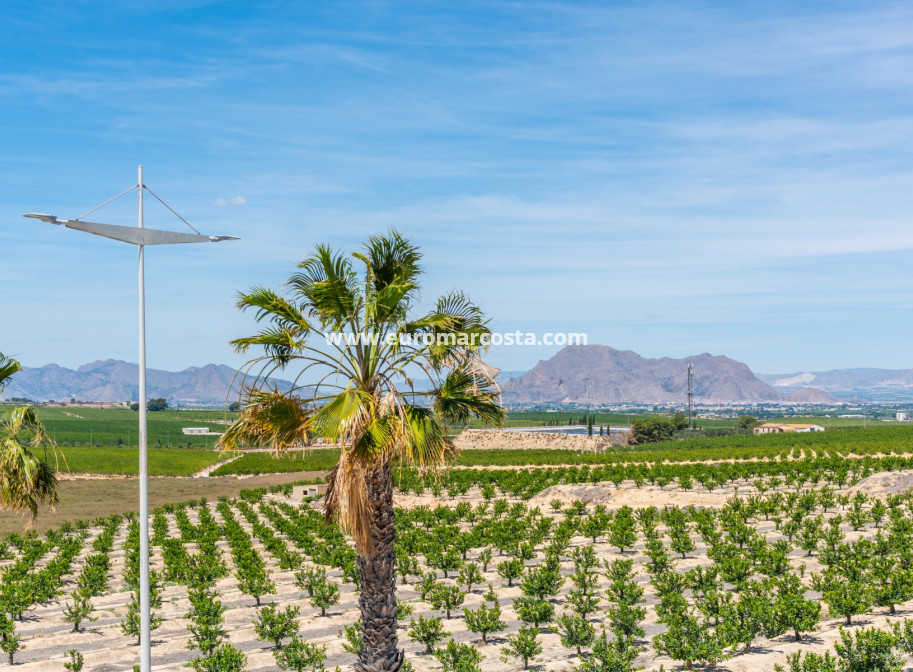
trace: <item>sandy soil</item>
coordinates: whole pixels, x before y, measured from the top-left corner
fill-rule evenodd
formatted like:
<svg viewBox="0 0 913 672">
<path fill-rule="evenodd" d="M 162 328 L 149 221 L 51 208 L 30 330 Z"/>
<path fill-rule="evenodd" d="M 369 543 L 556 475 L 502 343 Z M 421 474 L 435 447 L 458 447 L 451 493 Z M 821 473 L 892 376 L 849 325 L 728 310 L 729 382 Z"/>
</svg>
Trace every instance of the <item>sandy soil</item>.
<svg viewBox="0 0 913 672">
<path fill-rule="evenodd" d="M 112 582 L 108 593 L 94 599 L 96 622 L 87 624 L 85 632 L 72 633 L 60 614 L 67 597 L 28 612 L 26 622 L 17 624 L 26 649 L 17 655 L 17 668 L 30 672 L 56 672 L 61 670 L 66 650 L 76 647 L 85 655 L 85 672 L 119 672 L 130 669 L 137 656 L 137 647 L 118 630 L 130 596 L 122 582 L 125 526 L 121 528 L 112 557 Z M 328 572 L 341 588 L 341 601 L 323 618 L 294 584 L 292 572 L 279 570 L 276 560 L 255 539 L 255 545 L 265 560 L 278 589 L 263 602 L 300 606 L 300 630 L 307 640 L 328 645 L 327 669 L 338 665 L 347 672 L 355 657 L 342 649 L 342 628 L 358 619 L 357 596 L 352 585 L 342 584 L 338 570 Z M 680 505 L 721 506 L 731 495 L 752 493 L 753 488 L 743 481 L 709 493 L 704 490 L 688 491 L 623 483 L 620 489 L 611 484 L 555 486 L 528 503 L 549 516 L 551 499 L 589 499 L 593 503 L 603 502 L 608 506 Z M 466 627 L 460 607 L 443 624 L 457 641 L 476 645 L 484 657 L 483 670 L 493 672 L 521 667 L 501 662 L 500 655 L 507 634 L 515 632 L 520 625 L 511 604 L 521 593 L 519 587 L 508 588 L 496 571 L 497 556 L 484 574 L 485 583 L 467 596 L 463 608 L 477 608 L 489 581 L 495 586 L 508 628 L 483 646 Z M 773 670 L 774 663 L 785 664 L 786 655 L 794 650 L 819 651 L 832 648 L 843 619 L 829 617 L 820 622 L 818 631 L 797 644 L 790 635 L 756 642 L 750 653 L 738 653 L 715 669 L 741 672 Z M 246 652 L 250 672 L 276 669 L 271 650 L 256 638 L 251 624 L 257 613 L 253 600 L 239 592 L 234 576 L 218 581 L 219 596 L 227 608 L 225 619 L 230 642 Z M 184 616 L 189 607 L 185 587 L 171 583 L 164 588 L 163 626 L 154 633 L 154 670 L 179 672 L 194 654 L 185 648 L 189 637 Z M 639 644 L 647 648 L 636 662 L 647 670 L 676 669 L 675 662 L 653 653 L 648 641 L 665 628 L 657 622 L 653 608 L 658 601 L 644 570 L 644 541 L 622 554 L 603 539 L 594 544 L 590 538 L 574 537 L 572 547 L 593 546 L 602 561 L 623 557 L 634 559 L 638 582 L 645 587 L 647 602 L 646 636 Z M 409 619 L 422 615 L 443 616 L 418 599 L 412 577 L 409 585 L 397 585 L 398 600 L 412 606 L 415 612 L 401 623 L 400 640 L 417 672 L 429 672 L 438 666 L 434 659 L 421 653 L 423 647 L 406 636 Z M 532 663 L 539 670 L 569 670 L 581 661 L 561 645 L 559 636 L 543 628 L 539 638 L 544 652 Z M 481 501 L 480 493 L 471 490 L 466 496 L 452 499 L 429 496 L 396 496 L 397 506 L 451 504 Z M 694 534 L 697 550 L 673 561 L 678 572 L 709 563 L 703 542 Z M 225 489 L 262 485 L 264 477 L 244 479 L 167 479 L 191 481 L 194 487 L 221 483 Z M 818 558 L 796 548 L 789 557 L 793 567 L 806 566 L 808 572 L 821 570 Z M 890 619 L 883 608 L 854 619 L 853 629 L 867 624 L 883 627 Z M 771 542 L 783 538 L 771 522 L 761 520 L 755 528 Z M 69 594 L 86 554 L 85 550 L 68 577 L 64 590 Z M 877 532 L 870 523 L 864 531 L 854 532 L 844 525 L 848 541 Z M 894 619 L 913 616 L 913 601 L 900 606 Z M 229 568 L 233 568 L 230 551 L 224 541 L 219 543 Z M 155 548 L 152 567 L 162 568 L 161 550 Z M 571 573 L 574 564 L 566 559 L 562 564 L 563 574 Z M 567 581 L 557 602 L 563 603 L 571 584 Z M 250 532 L 249 523 L 236 511 L 235 518 Z M 212 490 L 200 490 L 198 496 L 217 497 Z M 601 577 L 599 593 L 604 595 L 607 581 Z M 175 493 L 177 502 L 195 495 Z M 171 533 L 177 537 L 177 526 L 171 521 Z M 83 482 L 97 489 L 99 482 Z M 467 559 L 477 560 L 476 550 Z M 602 612 L 595 614 L 597 627 Z M 290 480 L 304 476 L 284 475 Z M 132 498 L 124 508 L 131 508 Z"/>
<path fill-rule="evenodd" d="M 886 497 L 905 493 L 913 490 L 913 471 L 904 471 L 886 472 L 874 474 L 860 481 L 855 485 L 848 489 L 849 493 L 861 492 L 869 496 Z"/>
<path fill-rule="evenodd" d="M 137 647 L 118 630 L 129 596 L 122 582 L 124 526 L 112 554 L 112 582 L 109 593 L 95 599 L 97 621 L 87 625 L 85 632 L 71 634 L 60 613 L 63 600 L 34 609 L 18 628 L 28 649 L 17 654 L 17 668 L 30 672 L 55 672 L 61 669 L 66 649 L 77 647 L 85 656 L 87 672 L 118 672 L 129 669 L 137 655 Z M 343 670 L 350 670 L 355 657 L 342 649 L 342 627 L 358 619 L 357 597 L 351 585 L 342 584 L 338 571 L 329 571 L 332 579 L 341 584 L 341 603 L 330 609 L 327 617 L 321 617 L 294 584 L 292 572 L 279 570 L 275 559 L 255 541 L 278 587 L 274 595 L 265 597 L 263 602 L 300 607 L 300 629 L 307 640 L 328 646 L 327 669 L 340 665 Z M 276 669 L 271 649 L 256 638 L 251 625 L 257 613 L 253 600 L 240 592 L 233 576 L 220 580 L 217 587 L 227 609 L 225 619 L 230 642 L 248 655 L 247 669 L 256 672 Z M 154 632 L 154 670 L 181 671 L 193 653 L 185 648 L 188 638 L 184 616 L 189 607 L 184 586 L 169 584 L 163 593 L 162 627 Z M 843 619 L 824 619 L 817 632 L 796 644 L 788 634 L 771 640 L 757 641 L 749 654 L 740 653 L 719 665 L 717 669 L 743 672 L 773 669 L 773 663 L 784 663 L 787 654 L 795 650 L 816 651 L 832 648 Z M 484 574 L 485 581 L 495 585 L 508 627 L 484 645 L 466 628 L 461 609 L 454 610 L 452 619 L 444 619 L 445 628 L 457 641 L 475 644 L 483 655 L 485 672 L 520 668 L 500 661 L 500 651 L 506 636 L 520 627 L 511 603 L 522 594 L 519 587 L 508 588 L 494 570 L 498 557 Z M 400 640 L 417 672 L 429 672 L 438 666 L 434 659 L 421 653 L 423 646 L 414 642 L 406 635 L 408 620 L 421 614 L 442 616 L 420 600 L 410 578 L 410 585 L 397 585 L 399 601 L 412 605 L 415 611 L 401 626 Z M 544 652 L 533 662 L 537 670 L 569 670 L 581 661 L 561 645 L 559 636 L 543 628 L 539 638 Z M 638 582 L 645 587 L 649 612 L 643 625 L 647 634 L 641 645 L 663 630 L 652 609 L 658 600 L 643 569 L 643 543 L 623 555 L 634 559 Z M 695 536 L 698 548 L 687 557 L 674 559 L 678 572 L 709 563 L 702 542 Z M 649 646 L 636 662 L 647 670 L 675 669 L 674 661 L 654 655 Z M 571 547 L 593 545 L 602 560 L 623 557 L 605 542 L 575 537 Z M 857 617 L 853 628 L 869 625 L 884 626 L 890 619 L 882 609 L 873 614 Z M 794 551 L 790 559 L 794 566 L 805 565 L 811 572 L 820 569 L 817 557 Z M 474 608 L 483 602 L 484 585 L 467 595 L 463 608 Z M 772 522 L 760 522 L 757 529 L 771 541 L 779 537 Z M 895 619 L 911 615 L 913 602 L 901 606 Z M 232 568 L 230 551 L 224 541 L 219 543 L 225 559 Z M 161 569 L 163 565 L 158 548 L 152 566 Z M 847 536 L 851 539 L 874 533 L 873 528 Z M 237 510 L 236 518 L 247 531 L 251 528 Z M 73 571 L 65 589 L 71 591 L 78 566 Z M 573 570 L 571 561 L 561 563 L 565 574 Z M 570 586 L 566 582 L 561 595 L 561 602 Z M 606 582 L 602 578 L 599 592 L 604 593 Z M 171 532 L 177 536 L 177 529 L 172 521 Z M 664 491 L 670 498 L 680 493 Z M 469 560 L 477 559 L 472 551 Z"/>
<path fill-rule="evenodd" d="M 709 492 L 698 485 L 692 490 L 684 490 L 668 485 L 662 488 L 647 483 L 638 488 L 632 481 L 621 482 L 620 488 L 609 482 L 593 484 L 562 484 L 549 487 L 527 502 L 528 506 L 539 506 L 544 513 L 553 501 L 560 500 L 564 506 L 578 499 L 590 505 L 603 504 L 609 509 L 615 509 L 625 505 L 635 508 L 651 506 L 662 507 L 669 505 L 717 508 L 724 506 L 728 498 L 738 495 L 758 494 L 752 482 L 740 480 Z M 394 494 L 395 506 L 407 508 L 422 506 L 434 507 L 439 505 L 454 506 L 463 501 L 475 505 L 483 501 L 480 489 L 473 487 L 464 496 L 437 498 L 431 494 L 415 495 Z"/>
</svg>

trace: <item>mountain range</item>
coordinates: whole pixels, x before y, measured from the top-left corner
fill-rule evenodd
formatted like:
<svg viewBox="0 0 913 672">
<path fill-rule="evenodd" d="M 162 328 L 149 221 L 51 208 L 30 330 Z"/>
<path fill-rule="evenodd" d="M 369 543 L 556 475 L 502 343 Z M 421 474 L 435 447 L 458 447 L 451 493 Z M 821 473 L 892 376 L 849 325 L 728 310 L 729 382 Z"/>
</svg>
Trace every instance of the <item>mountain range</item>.
<svg viewBox="0 0 913 672">
<path fill-rule="evenodd" d="M 682 358 L 645 358 L 630 350 L 618 350 L 604 345 L 568 346 L 527 372 L 502 372 L 501 380 L 505 403 L 675 403 L 687 400 L 687 364 L 694 364 L 694 400 L 698 403 L 754 403 L 758 402 L 831 403 L 838 400 L 913 401 L 913 369 L 897 370 L 864 368 L 782 374 L 754 374 L 747 365 L 724 356 L 705 354 Z M 132 401 L 138 398 L 138 365 L 116 360 L 104 360 L 84 365 L 74 370 L 52 364 L 35 368 L 24 367 L 0 394 L 0 400 L 18 397 L 41 401 Z M 240 385 L 236 370 L 230 366 L 210 364 L 177 372 L 149 369 L 147 373 L 149 398 L 164 397 L 173 405 L 216 405 L 237 399 Z M 290 382 L 275 380 L 280 389 L 288 389 Z"/>
<path fill-rule="evenodd" d="M 696 403 L 765 402 L 825 403 L 835 400 L 829 393 L 816 389 L 796 389 L 784 393 L 755 376 L 747 365 L 724 356 L 714 356 L 706 353 L 680 359 L 667 358 L 649 359 L 629 350 L 618 350 L 604 345 L 577 345 L 566 347 L 547 360 L 541 361 L 526 374 L 508 381 L 503 389 L 505 403 L 576 403 L 589 404 L 612 403 L 667 403 L 682 402 L 687 399 L 687 372 L 689 363 L 694 365 L 693 392 Z"/>
<path fill-rule="evenodd" d="M 757 374 L 760 379 L 783 392 L 788 392 L 804 387 L 813 387 L 824 391 L 840 399 L 862 399 L 887 402 L 907 402 L 913 400 L 913 369 L 852 368 L 815 372 L 802 372 L 786 374 Z"/>
<path fill-rule="evenodd" d="M 74 370 L 52 364 L 35 368 L 24 367 L 12 377 L 9 385 L 0 394 L 0 398 L 22 397 L 37 401 L 68 401 L 72 399 L 101 402 L 120 401 L 133 401 L 138 399 L 139 365 L 110 359 L 86 364 Z M 173 405 L 199 405 L 222 404 L 238 399 L 241 378 L 233 368 L 223 365 L 208 364 L 202 367 L 192 367 L 179 372 L 147 369 L 147 394 L 149 398 L 164 397 Z M 278 387 L 287 389 L 291 384 L 286 381 L 276 380 Z"/>
</svg>

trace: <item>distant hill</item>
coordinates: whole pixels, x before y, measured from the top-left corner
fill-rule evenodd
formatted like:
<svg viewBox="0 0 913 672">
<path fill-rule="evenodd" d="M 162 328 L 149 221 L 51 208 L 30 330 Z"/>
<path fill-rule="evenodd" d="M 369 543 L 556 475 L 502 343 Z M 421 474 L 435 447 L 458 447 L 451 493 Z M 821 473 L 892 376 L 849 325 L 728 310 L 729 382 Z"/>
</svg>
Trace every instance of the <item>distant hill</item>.
<svg viewBox="0 0 913 672">
<path fill-rule="evenodd" d="M 760 378 L 781 392 L 791 392 L 800 388 L 823 390 L 837 398 L 848 399 L 855 398 L 867 400 L 892 401 L 913 401 L 913 369 L 850 368 L 852 369 L 839 369 L 820 372 L 804 372 L 784 374 L 757 374 Z"/>
<path fill-rule="evenodd" d="M 789 402 L 802 403 L 810 403 L 814 404 L 821 403 L 830 403 L 838 400 L 833 395 L 821 389 L 810 387 L 806 387 L 790 392 L 785 395 L 785 400 Z"/>
<path fill-rule="evenodd" d="M 649 359 L 629 350 L 624 351 L 601 345 L 577 345 L 566 347 L 549 359 L 540 362 L 526 374 L 504 385 L 505 402 L 550 403 L 660 403 L 685 401 L 687 397 L 687 370 L 689 362 L 694 364 L 694 401 L 701 403 L 751 402 L 772 402 L 793 400 L 754 375 L 748 366 L 724 356 L 714 356 L 706 353 L 679 359 L 667 358 Z M 817 392 L 797 395 L 796 401 L 802 401 L 802 397 L 816 396 L 820 402 L 832 401 L 831 396 Z"/>
<path fill-rule="evenodd" d="M 54 364 L 33 368 L 25 367 L 13 377 L 8 387 L 0 394 L 0 398 L 23 397 L 38 401 L 69 401 L 72 397 L 82 401 L 133 401 L 138 399 L 139 365 L 111 359 L 83 365 L 74 371 Z M 165 397 L 171 404 L 219 404 L 237 399 L 240 386 L 240 376 L 232 383 L 237 371 L 229 366 L 209 364 L 202 367 L 192 367 L 179 372 L 170 372 L 153 369 L 147 369 L 147 389 L 149 398 Z M 287 389 L 292 384 L 286 381 L 276 380 L 278 387 Z M 227 394 L 231 385 L 231 395 Z"/>
</svg>

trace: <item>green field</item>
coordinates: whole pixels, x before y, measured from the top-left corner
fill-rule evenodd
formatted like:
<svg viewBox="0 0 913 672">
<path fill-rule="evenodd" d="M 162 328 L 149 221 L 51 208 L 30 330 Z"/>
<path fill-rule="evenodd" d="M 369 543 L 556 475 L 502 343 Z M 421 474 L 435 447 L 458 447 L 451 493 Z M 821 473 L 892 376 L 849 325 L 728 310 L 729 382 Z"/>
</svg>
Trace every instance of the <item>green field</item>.
<svg viewBox="0 0 913 672">
<path fill-rule="evenodd" d="M 136 412 L 126 409 L 102 409 L 71 406 L 67 407 L 39 407 L 39 414 L 49 433 L 61 446 L 90 447 L 136 446 L 138 417 Z M 184 427 L 206 427 L 215 433 L 224 431 L 226 424 L 234 419 L 237 415 L 223 411 L 201 410 L 167 410 L 148 414 L 149 447 L 198 448 L 213 448 L 218 436 L 188 436 L 181 433 Z M 563 426 L 584 424 L 584 412 L 562 412 L 518 411 L 508 413 L 506 425 L 510 427 L 554 425 Z M 772 422 L 815 423 L 827 427 L 854 427 L 863 425 L 863 419 L 811 416 L 790 418 L 776 417 L 763 419 Z M 639 414 L 596 413 L 596 425 L 626 426 Z M 736 419 L 696 419 L 698 428 L 721 428 L 734 427 Z M 867 426 L 874 428 L 897 423 L 869 420 Z M 469 423 L 470 428 L 482 427 L 477 423 Z"/>
<path fill-rule="evenodd" d="M 634 418 L 654 416 L 671 417 L 670 413 L 652 412 L 612 413 L 584 411 L 563 411 L 559 412 L 537 411 L 511 411 L 507 413 L 506 427 L 538 426 L 577 426 L 586 425 L 584 417 L 595 414 L 595 426 L 603 425 L 622 426 L 630 425 Z M 883 411 L 875 418 L 841 418 L 822 415 L 814 415 L 799 417 L 787 417 L 766 413 L 746 411 L 744 412 L 759 418 L 763 422 L 782 422 L 802 424 L 817 424 L 827 427 L 843 427 L 886 424 L 885 419 L 893 420 L 893 412 Z M 713 419 L 695 418 L 695 425 L 700 428 L 720 428 L 735 427 L 737 418 L 725 418 Z M 468 424 L 468 428 L 482 428 L 481 423 L 475 421 Z"/>
<path fill-rule="evenodd" d="M 862 418 L 811 417 L 771 419 L 790 423 L 818 423 L 829 429 L 822 433 L 769 435 L 763 436 L 742 435 L 690 438 L 663 443 L 619 448 L 600 454 L 581 454 L 560 450 L 538 451 L 462 451 L 453 466 L 517 466 L 606 463 L 637 460 L 717 460 L 731 458 L 772 457 L 796 450 L 854 452 L 860 454 L 913 452 L 913 424 L 869 421 L 864 429 Z M 39 413 L 48 430 L 64 451 L 70 471 L 76 473 L 136 475 L 137 471 L 137 413 L 126 409 L 99 409 L 74 407 L 40 408 Z M 187 476 L 225 458 L 211 449 L 218 437 L 182 435 L 183 427 L 206 427 L 215 432 L 222 431 L 234 415 L 222 411 L 169 410 L 149 414 L 149 474 L 161 476 Z M 287 473 L 326 470 L 336 464 L 338 449 L 316 449 L 294 453 L 278 460 L 267 453 L 251 453 L 217 470 L 214 475 Z M 584 412 L 516 412 L 509 415 L 508 426 L 581 423 Z M 624 425 L 631 421 L 632 415 L 596 413 L 596 424 Z M 699 420 L 699 426 L 717 428 L 734 426 L 734 420 Z"/>
<path fill-rule="evenodd" d="M 117 447 L 63 447 L 62 450 L 65 460 L 59 463 L 59 471 L 77 474 L 138 475 L 138 452 L 137 448 Z M 150 447 L 148 451 L 148 471 L 151 476 L 187 476 L 228 457 L 219 451 L 205 450 L 169 449 Z"/>
<path fill-rule="evenodd" d="M 328 470 L 335 466 L 339 456 L 339 448 L 325 448 L 291 452 L 287 456 L 279 458 L 274 457 L 269 453 L 248 453 L 228 464 L 224 465 L 213 472 L 212 476 L 220 476 L 240 474 L 262 474 Z"/>
<path fill-rule="evenodd" d="M 834 428 L 823 432 L 802 434 L 742 435 L 694 438 L 634 446 L 616 447 L 602 453 L 581 453 L 576 451 L 556 449 L 548 450 L 461 450 L 452 466 L 530 466 L 677 461 L 719 461 L 733 459 L 763 459 L 824 453 L 867 455 L 884 454 L 913 454 L 913 425 L 879 423 L 864 429 L 860 427 Z M 286 457 L 276 458 L 267 453 L 250 453 L 218 469 L 213 475 L 284 473 L 332 468 L 338 459 L 339 449 L 327 448 L 296 452 Z"/>
<path fill-rule="evenodd" d="M 67 407 L 38 407 L 38 413 L 48 432 L 61 446 L 94 447 L 137 446 L 138 413 L 127 409 L 102 409 L 71 406 Z M 167 410 L 148 413 L 148 446 L 153 447 L 175 447 L 212 448 L 218 436 L 187 436 L 182 434 L 182 427 L 206 427 L 215 433 L 224 431 L 225 423 L 234 419 L 234 415 L 223 411 L 177 410 Z"/>
</svg>

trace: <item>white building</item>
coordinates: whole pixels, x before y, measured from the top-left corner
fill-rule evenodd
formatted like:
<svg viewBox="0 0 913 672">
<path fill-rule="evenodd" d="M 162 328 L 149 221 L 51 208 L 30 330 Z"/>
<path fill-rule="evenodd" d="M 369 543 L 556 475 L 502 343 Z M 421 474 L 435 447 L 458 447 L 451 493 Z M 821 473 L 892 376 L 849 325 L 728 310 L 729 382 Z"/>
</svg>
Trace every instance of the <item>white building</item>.
<svg viewBox="0 0 913 672">
<path fill-rule="evenodd" d="M 221 435 L 215 432 L 211 432 L 209 428 L 205 427 L 186 427 L 181 429 L 184 435 L 195 435 L 212 436 L 216 436 Z"/>
<path fill-rule="evenodd" d="M 779 433 L 796 433 L 819 432 L 826 431 L 823 426 L 812 424 L 795 424 L 773 423 L 765 423 L 754 428 L 753 432 L 755 435 Z"/>
<path fill-rule="evenodd" d="M 903 412 L 899 411 L 894 415 L 897 421 L 905 422 L 910 421 L 910 412 Z"/>
</svg>

